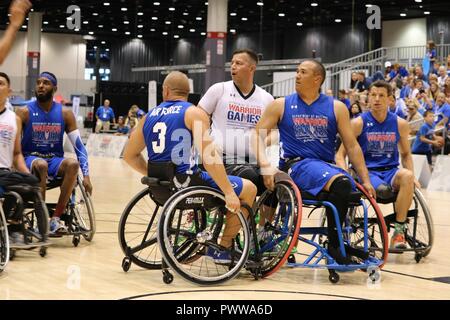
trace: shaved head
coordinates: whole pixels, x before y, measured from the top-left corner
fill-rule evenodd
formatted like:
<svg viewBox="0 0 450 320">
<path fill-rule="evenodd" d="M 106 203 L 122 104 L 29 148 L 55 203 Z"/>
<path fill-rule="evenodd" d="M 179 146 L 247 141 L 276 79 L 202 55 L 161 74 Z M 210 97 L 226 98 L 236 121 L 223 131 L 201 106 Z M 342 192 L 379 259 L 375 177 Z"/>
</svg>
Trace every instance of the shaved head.
<svg viewBox="0 0 450 320">
<path fill-rule="evenodd" d="M 186 97 L 189 95 L 190 90 L 188 77 L 183 73 L 178 71 L 171 71 L 166 77 L 163 83 L 163 86 L 167 87 L 169 89 L 173 95 L 179 96 Z"/>
</svg>

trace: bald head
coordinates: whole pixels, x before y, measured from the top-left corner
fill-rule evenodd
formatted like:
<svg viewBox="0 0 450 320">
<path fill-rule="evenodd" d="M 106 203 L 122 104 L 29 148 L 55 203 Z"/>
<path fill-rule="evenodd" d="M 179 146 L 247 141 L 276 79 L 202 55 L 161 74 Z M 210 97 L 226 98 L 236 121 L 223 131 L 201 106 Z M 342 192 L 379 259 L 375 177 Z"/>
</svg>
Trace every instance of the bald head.
<svg viewBox="0 0 450 320">
<path fill-rule="evenodd" d="M 177 71 L 171 71 L 166 77 L 163 83 L 163 93 L 165 88 L 167 92 L 166 94 L 171 98 L 174 97 L 182 97 L 187 98 L 190 90 L 189 86 L 189 82 L 187 77 L 184 73 Z M 169 98 L 164 100 L 170 100 Z"/>
</svg>

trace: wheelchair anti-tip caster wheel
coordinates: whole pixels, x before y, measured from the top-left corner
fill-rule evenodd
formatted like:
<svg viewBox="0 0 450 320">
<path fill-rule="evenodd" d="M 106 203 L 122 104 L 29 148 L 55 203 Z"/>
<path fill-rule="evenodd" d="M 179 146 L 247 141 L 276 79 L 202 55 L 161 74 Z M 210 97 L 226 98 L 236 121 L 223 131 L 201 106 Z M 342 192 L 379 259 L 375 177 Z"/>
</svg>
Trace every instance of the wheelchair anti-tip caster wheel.
<svg viewBox="0 0 450 320">
<path fill-rule="evenodd" d="M 165 273 L 163 276 L 163 281 L 165 284 L 169 284 L 173 282 L 173 275 L 169 273 Z"/>
<path fill-rule="evenodd" d="M 370 276 L 368 276 L 371 282 L 374 283 L 375 283 L 380 280 L 380 275 L 379 271 L 375 270 L 372 270 L 369 275 Z"/>
<path fill-rule="evenodd" d="M 10 261 L 14 260 L 14 259 L 16 255 L 16 251 L 15 249 L 11 249 L 10 251 L 10 255 L 9 259 Z"/>
<path fill-rule="evenodd" d="M 294 255 L 292 254 L 290 254 L 287 261 L 289 262 L 287 263 L 294 263 L 292 264 L 296 263 L 296 259 Z"/>
<path fill-rule="evenodd" d="M 45 257 L 47 254 L 47 247 L 41 247 L 39 251 L 39 255 L 42 257 Z"/>
<path fill-rule="evenodd" d="M 334 284 L 338 283 L 340 279 L 340 277 L 336 272 L 332 271 L 332 272 L 330 271 L 329 277 L 329 281 Z"/>
<path fill-rule="evenodd" d="M 258 280 L 263 277 L 262 276 L 261 268 L 259 267 L 252 270 L 251 269 L 251 273 L 252 273 L 255 280 Z"/>
<path fill-rule="evenodd" d="M 422 257 L 423 257 L 421 253 L 416 253 L 415 255 L 415 259 L 416 263 L 419 263 L 421 261 Z"/>
<path fill-rule="evenodd" d="M 122 261 L 122 268 L 124 272 L 128 272 L 131 266 L 131 262 L 129 257 L 124 257 Z"/>
<path fill-rule="evenodd" d="M 72 242 L 74 247 L 77 247 L 80 241 L 80 237 L 78 236 L 74 236 Z"/>
</svg>

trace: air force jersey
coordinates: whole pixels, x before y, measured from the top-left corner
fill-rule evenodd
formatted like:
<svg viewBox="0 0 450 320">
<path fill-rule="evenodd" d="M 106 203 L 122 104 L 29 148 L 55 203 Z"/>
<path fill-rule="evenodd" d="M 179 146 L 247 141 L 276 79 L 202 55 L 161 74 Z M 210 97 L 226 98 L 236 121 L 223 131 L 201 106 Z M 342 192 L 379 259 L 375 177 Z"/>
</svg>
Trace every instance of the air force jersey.
<svg viewBox="0 0 450 320">
<path fill-rule="evenodd" d="M 369 169 L 386 168 L 393 168 L 399 166 L 399 160 L 398 143 L 400 139 L 400 136 L 398 128 L 398 116 L 390 112 L 387 112 L 387 117 L 381 124 L 372 116 L 371 112 L 366 112 L 361 115 L 363 122 L 362 131 L 358 138 L 359 143 L 363 152 L 367 168 Z"/>
<path fill-rule="evenodd" d="M 318 159 L 327 162 L 334 162 L 335 150 L 336 147 L 337 123 L 334 112 L 334 98 L 321 94 L 317 100 L 310 105 L 308 105 L 301 99 L 297 93 L 285 97 L 284 114 L 278 125 L 280 136 L 280 168 L 282 168 L 286 160 L 300 157 L 304 159 Z"/>
<path fill-rule="evenodd" d="M 184 174 L 191 174 L 199 169 L 196 164 L 197 157 L 193 147 L 193 140 L 191 131 L 185 126 L 185 113 L 192 104 L 188 102 L 180 101 L 166 101 L 149 111 L 143 127 L 143 133 L 147 149 L 149 160 L 156 162 L 166 162 L 171 161 L 177 165 L 177 173 Z"/>
<path fill-rule="evenodd" d="M 24 156 L 35 155 L 42 157 L 64 157 L 63 143 L 63 139 L 65 128 L 65 124 L 62 111 L 62 105 L 54 101 L 49 112 L 47 112 L 41 109 L 36 100 L 27 105 L 29 113 L 29 121 L 24 127 L 24 131 L 22 139 L 22 151 Z"/>
<path fill-rule="evenodd" d="M 232 81 L 223 82 L 217 83 L 210 87 L 198 104 L 212 117 L 211 135 L 219 150 L 224 153 L 224 160 L 237 158 L 242 159 L 250 155 L 250 139 L 251 131 L 259 120 L 267 105 L 274 100 L 272 96 L 259 86 L 254 85 L 253 90 L 245 97 Z"/>
</svg>

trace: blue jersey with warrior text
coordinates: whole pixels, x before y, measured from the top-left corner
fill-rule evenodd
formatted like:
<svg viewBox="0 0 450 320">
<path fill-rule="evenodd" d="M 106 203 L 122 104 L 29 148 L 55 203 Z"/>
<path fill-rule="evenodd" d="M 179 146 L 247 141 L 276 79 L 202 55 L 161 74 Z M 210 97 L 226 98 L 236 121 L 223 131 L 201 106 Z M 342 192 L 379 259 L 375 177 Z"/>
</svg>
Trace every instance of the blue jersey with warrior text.
<svg viewBox="0 0 450 320">
<path fill-rule="evenodd" d="M 371 112 L 366 112 L 361 115 L 363 122 L 362 131 L 358 139 L 360 145 L 363 152 L 367 168 L 371 169 L 387 167 L 391 168 L 399 166 L 399 160 L 398 143 L 400 139 L 400 136 L 398 128 L 398 119 L 397 115 L 387 111 L 387 117 L 381 124 L 372 116 Z"/>
<path fill-rule="evenodd" d="M 29 113 L 29 119 L 23 130 L 22 145 L 22 151 L 25 157 L 33 154 L 42 157 L 64 157 L 63 143 L 63 139 L 65 128 L 65 124 L 62 111 L 62 105 L 53 101 L 49 113 L 40 108 L 37 101 L 34 101 L 27 105 Z"/>
<path fill-rule="evenodd" d="M 185 113 L 190 106 L 194 107 L 191 103 L 182 101 L 166 101 L 149 111 L 143 127 L 143 133 L 150 161 L 159 162 L 164 162 L 171 161 L 177 165 L 177 173 L 190 174 L 198 170 L 196 163 L 196 154 L 193 147 L 193 140 L 191 131 L 185 126 Z"/>
<path fill-rule="evenodd" d="M 317 100 L 310 105 L 308 105 L 301 99 L 297 93 L 295 93 L 285 98 L 284 114 L 278 125 L 280 136 L 280 169 L 284 164 L 285 160 L 299 157 L 304 158 L 319 159 L 328 162 L 334 162 L 337 130 L 337 123 L 334 112 L 334 98 L 321 94 Z"/>
</svg>

